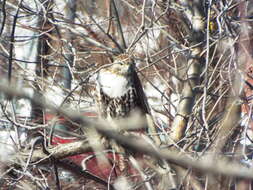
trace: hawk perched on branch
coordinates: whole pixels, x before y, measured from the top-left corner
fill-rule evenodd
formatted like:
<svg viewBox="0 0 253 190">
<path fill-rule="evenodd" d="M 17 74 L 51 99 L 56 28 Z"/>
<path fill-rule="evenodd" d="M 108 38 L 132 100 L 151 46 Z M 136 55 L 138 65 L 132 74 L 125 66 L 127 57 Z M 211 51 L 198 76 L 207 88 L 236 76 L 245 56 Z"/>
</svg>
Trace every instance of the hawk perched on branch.
<svg viewBox="0 0 253 190">
<path fill-rule="evenodd" d="M 114 119 L 128 117 L 132 111 L 139 110 L 142 114 L 150 113 L 146 97 L 143 90 L 142 86 L 135 69 L 135 65 L 133 61 L 129 57 L 129 56 L 124 54 L 117 57 L 114 62 L 110 65 L 106 67 L 101 69 L 98 73 L 97 78 L 97 102 L 100 116 L 106 119 Z"/>
<path fill-rule="evenodd" d="M 151 120 L 150 111 L 147 103 L 147 99 L 144 93 L 142 86 L 135 69 L 135 65 L 133 61 L 128 57 L 130 56 L 123 54 L 125 55 L 118 56 L 112 64 L 106 67 L 101 69 L 98 73 L 97 78 L 97 84 L 96 88 L 97 92 L 97 103 L 100 114 L 101 117 L 110 121 L 117 119 L 128 117 L 133 112 L 137 110 L 141 112 L 146 118 L 147 127 L 153 132 L 155 128 Z M 129 167 L 125 162 L 125 156 L 119 154 L 119 161 L 118 159 L 119 167 L 120 171 L 124 171 Z M 125 153 L 127 154 L 123 148 L 112 141 L 111 144 L 112 148 L 118 152 Z"/>
</svg>

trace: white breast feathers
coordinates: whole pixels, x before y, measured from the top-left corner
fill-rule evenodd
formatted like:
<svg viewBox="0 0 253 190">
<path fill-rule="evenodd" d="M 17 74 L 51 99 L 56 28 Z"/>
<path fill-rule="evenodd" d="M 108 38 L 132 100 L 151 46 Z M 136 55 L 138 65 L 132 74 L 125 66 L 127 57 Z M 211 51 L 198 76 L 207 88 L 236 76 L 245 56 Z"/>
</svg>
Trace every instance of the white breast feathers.
<svg viewBox="0 0 253 190">
<path fill-rule="evenodd" d="M 112 98 L 120 97 L 126 93 L 129 89 L 130 88 L 129 83 L 129 82 L 126 77 L 120 75 L 114 74 L 110 72 L 99 72 L 97 78 L 97 88 L 102 89 L 103 92 L 107 95 Z"/>
</svg>

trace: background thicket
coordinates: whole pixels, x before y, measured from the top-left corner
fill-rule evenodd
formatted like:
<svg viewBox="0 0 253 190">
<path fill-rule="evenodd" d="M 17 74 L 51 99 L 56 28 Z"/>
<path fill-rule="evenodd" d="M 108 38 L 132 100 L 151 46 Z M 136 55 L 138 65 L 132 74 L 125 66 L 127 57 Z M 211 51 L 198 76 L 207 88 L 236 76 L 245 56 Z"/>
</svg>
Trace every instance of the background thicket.
<svg viewBox="0 0 253 190">
<path fill-rule="evenodd" d="M 237 0 L 115 0 L 0 0 L 0 69 L 1 77 L 0 90 L 1 94 L 0 139 L 0 189 L 163 189 L 192 189 L 196 190 L 213 189 L 233 189 L 238 190 L 250 189 L 253 177 L 251 154 L 252 140 L 252 90 L 253 86 L 252 75 L 252 26 L 253 5 L 251 1 Z M 134 139 L 112 130 L 109 123 L 98 119 L 94 101 L 94 95 L 96 72 L 103 66 L 113 62 L 114 57 L 125 52 L 133 58 L 137 66 L 139 76 L 151 108 L 157 131 Z M 131 152 L 137 152 L 141 155 L 129 157 L 129 171 L 125 173 L 116 171 L 117 155 L 95 137 L 97 132 L 115 141 Z M 138 126 L 140 121 L 136 118 L 131 118 L 126 122 L 122 122 L 126 128 Z M 113 168 L 101 166 L 109 161 Z M 159 137 L 160 141 L 152 141 L 155 137 Z M 93 161 L 102 154 L 100 159 Z"/>
</svg>

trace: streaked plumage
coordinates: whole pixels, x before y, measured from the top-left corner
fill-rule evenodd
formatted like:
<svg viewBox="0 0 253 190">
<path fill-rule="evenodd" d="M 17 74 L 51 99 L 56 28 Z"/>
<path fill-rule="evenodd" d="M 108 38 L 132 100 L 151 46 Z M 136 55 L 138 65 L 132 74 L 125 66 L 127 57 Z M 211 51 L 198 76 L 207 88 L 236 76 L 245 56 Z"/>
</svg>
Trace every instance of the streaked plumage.
<svg viewBox="0 0 253 190">
<path fill-rule="evenodd" d="M 145 95 L 142 88 L 140 81 L 135 70 L 135 66 L 132 60 L 125 56 L 119 56 L 113 63 L 113 64 L 100 70 L 97 76 L 97 101 L 98 107 L 101 117 L 108 119 L 115 119 L 129 116 L 130 113 L 135 110 L 139 110 L 143 113 L 149 113 Z"/>
<path fill-rule="evenodd" d="M 113 63 L 107 67 L 103 68 L 98 72 L 97 79 L 97 84 L 96 88 L 97 94 L 96 101 L 98 106 L 99 112 L 101 117 L 109 121 L 114 121 L 112 120 L 128 117 L 131 113 L 135 111 L 139 111 L 143 114 L 150 113 L 146 98 L 144 92 L 137 74 L 135 70 L 135 66 L 133 61 L 126 55 L 122 55 L 118 57 Z M 122 172 L 127 170 L 127 164 L 125 161 L 125 156 L 129 154 L 129 152 L 127 152 L 119 145 L 113 141 L 110 141 L 111 146 L 116 152 L 120 153 L 118 163 L 119 168 Z"/>
</svg>

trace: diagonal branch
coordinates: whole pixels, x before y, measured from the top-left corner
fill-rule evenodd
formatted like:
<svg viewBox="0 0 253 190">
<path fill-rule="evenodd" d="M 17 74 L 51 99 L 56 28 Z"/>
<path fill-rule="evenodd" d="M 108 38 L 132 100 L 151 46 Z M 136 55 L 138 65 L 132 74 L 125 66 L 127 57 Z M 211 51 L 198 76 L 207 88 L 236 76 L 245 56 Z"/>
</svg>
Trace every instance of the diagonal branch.
<svg viewBox="0 0 253 190">
<path fill-rule="evenodd" d="M 229 161 L 229 167 L 227 159 L 212 160 L 208 157 L 204 157 L 200 160 L 194 160 L 183 154 L 178 152 L 161 149 L 152 145 L 142 138 L 131 137 L 122 135 L 118 132 L 111 130 L 111 127 L 104 123 L 95 122 L 89 120 L 83 116 L 75 114 L 75 111 L 67 111 L 60 108 L 56 108 L 49 103 L 46 103 L 42 98 L 37 96 L 33 97 L 15 88 L 6 85 L 0 84 L 0 92 L 4 93 L 9 97 L 18 97 L 27 98 L 41 106 L 46 108 L 46 107 L 64 116 L 83 127 L 94 127 L 99 132 L 105 136 L 113 139 L 118 143 L 127 148 L 134 151 L 151 156 L 157 159 L 163 159 L 173 164 L 179 165 L 185 168 L 193 168 L 205 173 L 220 174 L 232 177 L 237 177 L 244 178 L 253 179 L 253 170 L 234 162 Z M 65 149 L 69 146 L 73 154 L 80 154 L 81 152 L 75 152 L 76 145 L 80 142 L 79 147 L 84 145 L 82 141 L 77 142 L 64 145 L 59 145 L 59 150 L 57 150 L 57 154 L 65 154 Z M 87 152 L 88 146 L 82 150 Z M 36 151 L 34 151 L 34 155 L 37 155 Z"/>
</svg>

